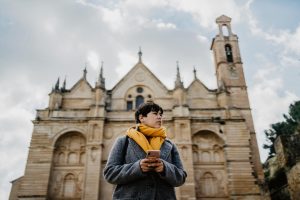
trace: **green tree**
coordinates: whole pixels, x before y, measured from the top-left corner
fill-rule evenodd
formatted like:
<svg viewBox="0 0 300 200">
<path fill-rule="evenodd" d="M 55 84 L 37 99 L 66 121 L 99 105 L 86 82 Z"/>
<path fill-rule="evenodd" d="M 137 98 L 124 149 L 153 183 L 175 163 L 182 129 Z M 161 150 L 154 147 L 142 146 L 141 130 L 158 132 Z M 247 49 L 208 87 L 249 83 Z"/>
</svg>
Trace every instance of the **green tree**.
<svg viewBox="0 0 300 200">
<path fill-rule="evenodd" d="M 300 123 L 300 100 L 295 102 L 289 106 L 289 111 L 287 115 L 285 114 L 283 115 L 284 119 L 284 121 L 269 125 L 272 127 L 268 130 L 265 130 L 264 132 L 267 138 L 267 144 L 264 144 L 263 147 L 265 149 L 269 149 L 269 158 L 274 157 L 275 153 L 274 143 L 278 136 L 283 135 L 289 135 L 294 134 L 298 127 Z"/>
</svg>

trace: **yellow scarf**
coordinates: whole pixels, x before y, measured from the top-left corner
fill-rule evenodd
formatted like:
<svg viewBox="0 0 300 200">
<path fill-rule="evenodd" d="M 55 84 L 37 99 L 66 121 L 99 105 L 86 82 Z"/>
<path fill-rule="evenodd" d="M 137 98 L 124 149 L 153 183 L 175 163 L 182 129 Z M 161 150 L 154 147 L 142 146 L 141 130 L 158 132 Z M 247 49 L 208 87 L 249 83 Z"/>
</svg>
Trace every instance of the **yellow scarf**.
<svg viewBox="0 0 300 200">
<path fill-rule="evenodd" d="M 166 137 L 166 130 L 164 127 L 158 128 L 152 128 L 142 124 L 141 123 L 138 127 L 138 132 L 136 128 L 129 128 L 126 133 L 128 136 L 129 137 L 133 139 L 146 153 L 147 151 L 148 150 L 160 150 L 161 146 L 163 143 Z M 147 138 L 148 136 L 148 140 Z"/>
</svg>

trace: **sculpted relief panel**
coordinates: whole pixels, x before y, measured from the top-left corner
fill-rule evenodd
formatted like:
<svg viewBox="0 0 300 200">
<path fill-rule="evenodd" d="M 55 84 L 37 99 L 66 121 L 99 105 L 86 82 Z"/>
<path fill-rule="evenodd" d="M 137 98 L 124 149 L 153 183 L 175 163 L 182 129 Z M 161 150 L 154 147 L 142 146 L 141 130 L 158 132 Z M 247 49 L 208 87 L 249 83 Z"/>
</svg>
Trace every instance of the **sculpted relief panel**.
<svg viewBox="0 0 300 200">
<path fill-rule="evenodd" d="M 63 135 L 58 139 L 56 143 L 54 148 L 52 168 L 49 185 L 49 193 L 48 195 L 49 199 L 71 199 L 69 200 L 81 199 L 82 195 L 84 176 L 83 174 L 85 165 L 86 155 L 85 157 L 86 147 L 86 141 L 84 137 L 79 133 L 75 132 L 71 132 Z"/>
<path fill-rule="evenodd" d="M 214 133 L 210 131 L 200 131 L 194 135 L 192 139 L 193 145 L 193 159 L 195 174 L 196 195 L 197 199 L 208 198 L 227 199 L 228 195 L 227 186 L 227 176 L 225 166 L 225 161 L 223 147 L 224 141 Z"/>
</svg>

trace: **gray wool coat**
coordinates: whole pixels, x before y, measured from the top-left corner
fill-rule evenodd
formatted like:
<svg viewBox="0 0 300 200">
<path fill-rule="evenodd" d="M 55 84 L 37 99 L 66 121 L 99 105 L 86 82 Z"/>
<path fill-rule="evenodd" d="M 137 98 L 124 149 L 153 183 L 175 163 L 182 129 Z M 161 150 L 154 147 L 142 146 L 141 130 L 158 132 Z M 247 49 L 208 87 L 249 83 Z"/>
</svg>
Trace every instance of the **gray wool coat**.
<svg viewBox="0 0 300 200">
<path fill-rule="evenodd" d="M 104 171 L 104 178 L 110 183 L 116 185 L 113 195 L 113 200 L 174 200 L 176 199 L 174 186 L 175 187 L 181 186 L 185 181 L 187 175 L 183 168 L 176 146 L 168 139 L 165 140 L 161 147 L 161 159 L 164 165 L 164 173 L 148 172 L 142 172 L 139 164 L 141 159 L 145 158 L 146 154 L 144 151 L 135 141 L 128 137 L 122 136 L 117 139 L 112 148 Z M 127 148 L 125 144 L 128 139 Z M 125 154 L 125 160 L 123 157 Z"/>
</svg>

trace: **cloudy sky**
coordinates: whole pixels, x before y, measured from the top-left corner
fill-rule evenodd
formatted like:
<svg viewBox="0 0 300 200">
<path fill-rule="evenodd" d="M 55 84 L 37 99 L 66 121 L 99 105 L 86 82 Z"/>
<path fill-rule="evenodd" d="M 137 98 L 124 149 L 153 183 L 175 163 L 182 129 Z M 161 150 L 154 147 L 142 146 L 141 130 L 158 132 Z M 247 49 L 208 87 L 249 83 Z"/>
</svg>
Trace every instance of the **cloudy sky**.
<svg viewBox="0 0 300 200">
<path fill-rule="evenodd" d="M 110 0 L 88 0 L 42 1 L 0 0 L 0 7 L 0 161 L 0 199 L 7 199 L 10 191 L 10 181 L 23 175 L 33 126 L 31 122 L 35 117 L 36 109 L 46 108 L 48 103 L 48 95 L 58 78 L 67 80 L 67 88 L 72 87 L 74 83 L 82 77 L 82 70 L 87 66 L 89 82 L 94 85 L 102 60 L 104 64 L 104 71 L 107 89 L 111 89 L 138 61 L 137 53 L 140 45 L 143 52 L 143 61 L 149 68 L 169 89 L 173 89 L 176 72 L 176 61 L 179 61 L 181 73 L 185 86 L 189 85 L 193 79 L 193 66 L 197 69 L 198 78 L 211 89 L 216 89 L 216 80 L 214 74 L 214 65 L 210 48 L 211 41 L 218 31 L 214 20 L 222 14 L 232 17 L 232 31 L 238 35 L 242 57 L 259 145 L 261 147 L 265 141 L 263 130 L 268 129 L 269 124 L 282 120 L 282 114 L 287 112 L 289 104 L 299 99 L 300 93 L 299 81 L 300 75 L 300 2 L 295 0 L 193 0 Z M 260 148 L 262 162 L 266 159 L 267 153 Z"/>
</svg>

